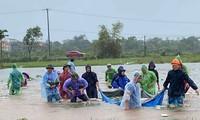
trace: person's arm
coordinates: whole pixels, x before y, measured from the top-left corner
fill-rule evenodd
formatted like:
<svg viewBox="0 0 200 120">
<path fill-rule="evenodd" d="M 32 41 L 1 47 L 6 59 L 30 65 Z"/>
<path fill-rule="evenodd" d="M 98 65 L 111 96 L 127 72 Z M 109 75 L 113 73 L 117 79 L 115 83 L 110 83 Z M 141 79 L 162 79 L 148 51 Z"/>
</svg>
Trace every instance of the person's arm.
<svg viewBox="0 0 200 120">
<path fill-rule="evenodd" d="M 48 79 L 46 74 L 45 74 L 42 79 L 42 86 L 45 88 L 50 88 L 51 85 L 47 83 Z"/>
<path fill-rule="evenodd" d="M 197 86 L 193 81 L 188 75 L 184 73 L 185 75 L 185 79 L 192 88 L 194 90 L 196 90 L 194 91 L 198 94 L 196 95 L 199 95 L 198 87 Z"/>
<path fill-rule="evenodd" d="M 99 86 L 99 82 L 96 82 L 96 87 L 97 85 L 98 90 L 101 90 Z"/>
<path fill-rule="evenodd" d="M 69 78 L 69 79 L 65 81 L 63 85 L 63 89 L 65 92 L 69 92 L 71 90 L 68 89 L 70 85 L 71 78 Z"/>
<path fill-rule="evenodd" d="M 84 88 L 85 90 L 88 86 L 88 82 L 83 78 L 82 77 L 82 81 L 84 85 L 83 89 Z"/>
<path fill-rule="evenodd" d="M 115 88 L 119 88 L 120 87 L 117 83 L 116 81 L 113 81 L 112 85 L 114 89 Z"/>
<path fill-rule="evenodd" d="M 155 70 L 155 74 L 157 78 L 157 82 L 158 90 L 160 90 L 159 79 L 159 75 L 157 70 Z"/>
<path fill-rule="evenodd" d="M 125 100 L 125 110 L 128 110 L 129 108 L 129 100 Z"/>
<path fill-rule="evenodd" d="M 160 90 L 160 86 L 158 81 L 157 80 L 158 91 Z"/>
<path fill-rule="evenodd" d="M 94 79 L 96 83 L 96 85 L 98 89 L 99 90 L 100 90 L 99 81 L 98 81 L 96 73 L 93 72 Z"/>
<path fill-rule="evenodd" d="M 107 83 L 108 78 L 107 77 L 107 70 L 105 73 L 105 80 Z"/>
<path fill-rule="evenodd" d="M 170 71 L 169 71 L 165 81 L 163 84 L 163 86 L 164 88 L 162 89 L 167 89 L 167 87 L 171 78 L 170 77 Z"/>
<path fill-rule="evenodd" d="M 151 83 L 148 84 L 148 88 L 150 88 L 156 83 L 157 79 L 157 78 L 154 72 L 150 72 L 150 79 Z"/>
<path fill-rule="evenodd" d="M 129 108 L 130 97 L 133 91 L 133 90 L 130 85 L 126 85 L 125 90 L 124 96 L 125 94 L 124 98 L 125 96 L 125 110 L 128 110 Z"/>
</svg>

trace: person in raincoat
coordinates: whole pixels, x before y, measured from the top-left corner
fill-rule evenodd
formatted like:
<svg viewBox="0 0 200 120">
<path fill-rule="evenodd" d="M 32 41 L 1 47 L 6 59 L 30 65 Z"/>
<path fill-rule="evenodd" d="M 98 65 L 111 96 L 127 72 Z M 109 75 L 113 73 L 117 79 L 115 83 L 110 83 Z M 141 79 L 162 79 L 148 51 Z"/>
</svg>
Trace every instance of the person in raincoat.
<svg viewBox="0 0 200 120">
<path fill-rule="evenodd" d="M 149 71 L 153 71 L 155 74 L 157 78 L 157 86 L 159 92 L 160 89 L 159 80 L 159 76 L 158 71 L 154 68 L 156 67 L 154 61 L 152 59 L 149 63 L 148 68 Z"/>
<path fill-rule="evenodd" d="M 151 71 L 148 70 L 146 65 L 143 64 L 141 68 L 142 74 L 142 80 L 140 81 L 141 87 L 142 89 L 152 95 L 155 95 L 156 93 L 156 83 L 157 79 L 155 73 Z"/>
<path fill-rule="evenodd" d="M 111 82 L 113 77 L 117 72 L 116 70 L 111 67 L 111 64 L 107 64 L 107 69 L 105 73 L 105 80 L 108 87 L 108 88 L 112 88 Z"/>
<path fill-rule="evenodd" d="M 171 62 L 172 68 L 173 69 L 169 71 L 167 75 L 166 79 L 163 85 L 164 89 L 167 89 L 169 83 L 168 94 L 168 101 L 169 107 L 179 107 L 183 106 L 185 93 L 185 86 L 184 81 L 185 81 L 194 89 L 198 96 L 199 94 L 199 93 L 197 85 L 190 79 L 189 78 L 187 74 L 181 70 L 179 69 L 180 65 L 180 61 L 177 59 L 173 59 Z"/>
<path fill-rule="evenodd" d="M 58 86 L 59 84 L 58 77 L 57 73 L 53 72 L 54 67 L 50 64 L 48 66 L 47 64 L 46 70 L 47 68 L 47 72 L 43 75 L 43 80 L 42 78 L 41 83 L 42 91 L 41 89 L 42 95 L 43 98 L 44 96 L 47 100 L 47 102 L 53 102 L 55 99 L 55 101 L 59 101 L 60 103 L 61 98 L 58 91 Z"/>
<path fill-rule="evenodd" d="M 118 71 L 118 73 L 114 75 L 114 77 L 112 79 L 112 86 L 113 88 L 117 88 L 123 91 L 124 91 L 125 87 L 126 84 L 130 81 L 126 75 L 125 76 L 125 71 L 126 71 L 123 66 L 119 66 Z"/>
<path fill-rule="evenodd" d="M 59 76 L 59 80 L 60 84 L 58 88 L 59 88 L 59 92 L 62 99 L 69 99 L 69 94 L 68 96 L 69 93 L 63 90 L 63 86 L 65 81 L 71 77 L 70 68 L 70 66 L 68 65 L 64 65 L 63 67 L 63 71 Z"/>
<path fill-rule="evenodd" d="M 9 90 L 9 95 L 16 95 L 16 94 L 18 95 L 22 93 L 22 90 L 21 85 L 23 81 L 24 83 L 24 77 L 22 73 L 18 71 L 16 63 L 13 63 L 12 65 L 12 69 L 13 69 L 9 76 L 9 77 L 8 81 L 7 86 Z"/>
<path fill-rule="evenodd" d="M 89 100 L 86 94 L 85 95 L 85 90 L 88 86 L 88 85 L 87 81 L 83 78 L 80 78 L 77 73 L 76 74 L 75 72 L 71 74 L 71 78 L 67 79 L 64 84 L 63 86 L 63 90 L 66 92 L 69 92 L 70 94 L 71 103 L 72 102 L 77 102 L 77 98 L 78 98 L 84 101 L 88 101 Z"/>
<path fill-rule="evenodd" d="M 88 87 L 86 89 L 87 94 L 89 98 L 98 98 L 98 93 L 97 89 L 100 90 L 99 83 L 99 81 L 98 81 L 96 73 L 91 71 L 91 64 L 90 66 L 89 64 L 85 66 L 85 68 L 86 72 L 84 74 L 83 72 L 82 78 L 84 78 L 88 83 Z"/>
<path fill-rule="evenodd" d="M 141 96 L 141 92 L 139 83 L 141 80 L 141 74 L 137 71 L 134 72 L 134 76 L 133 80 L 126 84 L 124 94 L 122 98 L 122 100 L 120 106 L 122 106 L 126 110 L 130 109 L 137 108 L 141 107 L 141 100 L 140 102 Z"/>
<path fill-rule="evenodd" d="M 76 72 L 76 69 L 74 63 L 75 59 L 71 58 L 73 59 L 70 59 L 67 63 L 70 67 L 70 71 L 71 73 Z"/>
</svg>

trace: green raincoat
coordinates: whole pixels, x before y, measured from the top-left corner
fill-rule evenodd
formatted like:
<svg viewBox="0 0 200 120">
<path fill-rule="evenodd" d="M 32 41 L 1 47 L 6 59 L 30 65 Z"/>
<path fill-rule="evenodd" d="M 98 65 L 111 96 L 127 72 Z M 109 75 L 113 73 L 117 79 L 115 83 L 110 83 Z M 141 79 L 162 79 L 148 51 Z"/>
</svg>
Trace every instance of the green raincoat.
<svg viewBox="0 0 200 120">
<path fill-rule="evenodd" d="M 152 95 L 155 95 L 156 93 L 156 83 L 157 79 L 155 73 L 151 71 L 149 71 L 147 67 L 144 65 L 143 64 L 141 69 L 142 71 L 142 79 L 140 83 L 141 84 L 141 88 L 147 92 Z"/>
<path fill-rule="evenodd" d="M 21 94 L 22 92 L 21 84 L 24 80 L 24 78 L 22 74 L 22 73 L 17 70 L 17 66 L 14 62 L 14 64 L 12 64 L 13 71 L 11 72 L 8 80 L 9 93 L 10 95 Z"/>
<path fill-rule="evenodd" d="M 108 87 L 112 87 L 111 82 L 113 77 L 117 72 L 115 69 L 111 68 L 112 69 L 108 69 L 105 73 L 105 80 Z"/>
</svg>

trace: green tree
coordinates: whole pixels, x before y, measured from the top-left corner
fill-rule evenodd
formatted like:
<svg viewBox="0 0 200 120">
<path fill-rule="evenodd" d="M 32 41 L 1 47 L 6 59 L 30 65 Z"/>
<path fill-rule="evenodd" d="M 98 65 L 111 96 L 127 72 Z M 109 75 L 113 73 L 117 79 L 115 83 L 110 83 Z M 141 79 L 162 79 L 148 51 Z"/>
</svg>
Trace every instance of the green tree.
<svg viewBox="0 0 200 120">
<path fill-rule="evenodd" d="M 117 58 L 121 56 L 122 52 L 122 44 L 121 46 L 122 40 L 122 36 L 121 38 L 120 34 L 123 28 L 123 24 L 119 22 L 118 22 L 114 24 L 112 24 L 112 29 L 110 33 L 108 29 L 107 29 L 105 25 L 101 25 L 100 28 L 99 34 L 99 38 L 95 45 L 96 45 L 97 56 L 100 58 Z"/>
<path fill-rule="evenodd" d="M 85 35 L 81 35 L 77 36 L 74 36 L 73 39 L 64 40 L 63 43 L 63 49 L 67 51 L 64 52 L 71 51 L 75 51 L 77 50 L 82 52 L 86 52 L 91 50 L 91 44 L 92 44 L 87 38 Z"/>
<path fill-rule="evenodd" d="M 25 44 L 26 46 L 27 44 L 27 48 L 29 56 L 29 60 L 31 60 L 31 54 L 33 46 L 36 40 L 39 40 L 43 35 L 41 31 L 41 28 L 37 26 L 36 27 L 30 28 L 28 29 L 24 38 L 23 41 Z"/>
</svg>

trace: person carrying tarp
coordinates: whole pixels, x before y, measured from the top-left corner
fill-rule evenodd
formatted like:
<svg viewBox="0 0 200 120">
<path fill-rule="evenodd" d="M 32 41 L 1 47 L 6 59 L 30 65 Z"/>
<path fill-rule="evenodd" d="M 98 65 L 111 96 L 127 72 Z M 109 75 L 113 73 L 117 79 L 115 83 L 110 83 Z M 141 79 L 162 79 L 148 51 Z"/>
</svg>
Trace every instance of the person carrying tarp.
<svg viewBox="0 0 200 120">
<path fill-rule="evenodd" d="M 116 70 L 111 67 L 111 64 L 107 64 L 107 69 L 105 73 L 105 80 L 108 87 L 108 88 L 112 88 L 111 81 L 113 77 L 117 72 Z"/>
<path fill-rule="evenodd" d="M 63 90 L 66 92 L 69 92 L 70 94 L 71 103 L 72 102 L 77 102 L 77 97 L 82 100 L 84 101 L 88 101 L 89 100 L 86 94 L 85 95 L 85 90 L 88 86 L 88 85 L 87 81 L 83 78 L 80 78 L 77 73 L 76 74 L 75 72 L 71 74 L 71 78 L 67 79 L 64 84 L 63 86 Z"/>
<path fill-rule="evenodd" d="M 66 93 L 63 89 L 64 82 L 71 77 L 70 68 L 70 66 L 68 65 L 64 65 L 63 67 L 63 71 L 59 76 L 59 80 L 60 84 L 58 88 L 59 88 L 59 92 L 62 99 L 69 99 L 69 96 L 67 91 Z"/>
<path fill-rule="evenodd" d="M 10 73 L 8 81 L 7 86 L 9 89 L 9 95 L 14 95 L 18 94 L 18 95 L 22 93 L 21 83 L 24 82 L 24 78 L 22 73 L 18 71 L 16 63 L 13 63 L 12 66 L 13 71 Z"/>
<path fill-rule="evenodd" d="M 134 76 L 133 80 L 126 84 L 123 97 L 121 102 L 120 106 L 124 107 L 125 109 L 126 110 L 134 108 L 138 108 L 141 107 L 141 103 L 140 99 L 141 99 L 140 93 L 141 95 L 140 90 L 141 92 L 139 83 L 141 80 L 141 74 L 137 71 L 134 72 Z"/>
<path fill-rule="evenodd" d="M 156 93 L 156 85 L 155 84 L 157 80 L 156 76 L 154 72 L 148 70 L 146 66 L 146 65 L 143 64 L 141 68 L 142 74 L 142 80 L 140 81 L 141 87 L 141 88 L 147 92 L 152 95 L 155 95 Z"/>
<path fill-rule="evenodd" d="M 98 98 L 98 93 L 97 89 L 100 90 L 99 83 L 99 81 L 98 81 L 96 73 L 91 71 L 91 65 L 87 64 L 85 67 L 86 72 L 84 74 L 83 72 L 82 78 L 84 78 L 88 83 L 88 87 L 86 89 L 87 94 L 89 98 Z"/>
<path fill-rule="evenodd" d="M 172 68 L 173 69 L 169 71 L 167 75 L 166 79 L 163 85 L 165 90 L 166 88 L 167 90 L 168 84 L 170 84 L 168 90 L 168 101 L 169 107 L 176 107 L 181 106 L 179 107 L 183 106 L 185 93 L 185 88 L 184 90 L 185 86 L 184 81 L 185 81 L 194 89 L 198 96 L 199 94 L 199 93 L 197 85 L 190 79 L 189 78 L 187 74 L 181 70 L 179 68 L 181 63 L 180 62 L 178 59 L 173 59 L 171 62 Z"/>
<path fill-rule="evenodd" d="M 149 71 L 153 71 L 155 73 L 157 80 L 157 86 L 159 92 L 160 89 L 159 80 L 159 76 L 158 71 L 154 68 L 156 67 L 154 61 L 152 59 L 149 63 L 148 68 Z"/>
<path fill-rule="evenodd" d="M 117 75 L 116 73 L 115 75 L 112 79 L 112 86 L 113 88 L 117 88 L 123 91 L 124 91 L 125 87 L 126 84 L 130 81 L 125 74 L 125 70 L 126 71 L 123 67 L 124 66 L 119 66 L 118 71 Z"/>
<path fill-rule="evenodd" d="M 41 81 L 41 85 L 42 91 L 41 89 L 42 97 L 43 97 L 47 99 L 47 102 L 53 102 L 53 99 L 55 99 L 55 101 L 59 101 L 60 103 L 61 98 L 58 91 L 58 86 L 59 84 L 58 77 L 57 73 L 53 72 L 54 67 L 50 64 L 48 66 L 47 64 L 46 70 L 47 68 L 47 72 L 43 75 L 43 79 Z"/>
</svg>

